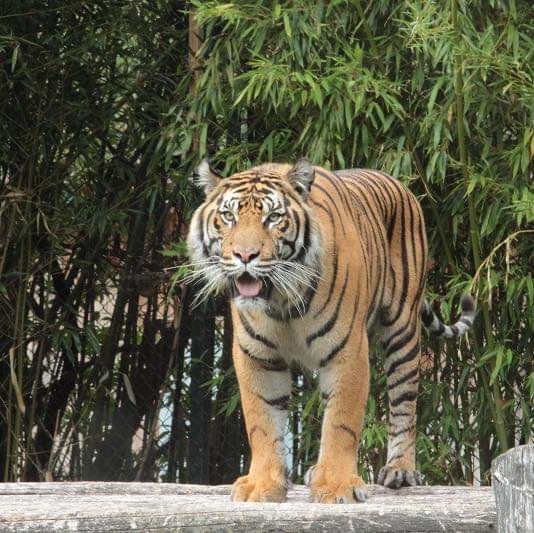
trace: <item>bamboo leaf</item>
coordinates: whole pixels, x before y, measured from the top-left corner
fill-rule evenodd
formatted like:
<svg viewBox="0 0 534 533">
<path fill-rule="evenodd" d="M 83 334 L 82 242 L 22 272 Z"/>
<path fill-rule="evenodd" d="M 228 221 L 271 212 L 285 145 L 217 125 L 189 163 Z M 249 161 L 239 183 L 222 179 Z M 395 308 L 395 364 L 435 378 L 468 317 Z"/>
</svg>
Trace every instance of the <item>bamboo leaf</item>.
<svg viewBox="0 0 534 533">
<path fill-rule="evenodd" d="M 284 12 L 282 16 L 283 16 L 283 19 L 285 32 L 288 38 L 292 38 L 292 33 L 291 24 L 289 20 L 289 16 L 287 12 Z"/>
<path fill-rule="evenodd" d="M 128 397 L 130 401 L 133 405 L 137 405 L 136 402 L 134 391 L 129 378 L 127 374 L 126 373 L 122 373 L 124 383 Z"/>
<path fill-rule="evenodd" d="M 20 47 L 18 43 L 14 48 L 12 53 L 11 62 L 11 72 L 13 73 L 15 70 L 17 64 L 18 56 L 19 58 Z"/>
</svg>

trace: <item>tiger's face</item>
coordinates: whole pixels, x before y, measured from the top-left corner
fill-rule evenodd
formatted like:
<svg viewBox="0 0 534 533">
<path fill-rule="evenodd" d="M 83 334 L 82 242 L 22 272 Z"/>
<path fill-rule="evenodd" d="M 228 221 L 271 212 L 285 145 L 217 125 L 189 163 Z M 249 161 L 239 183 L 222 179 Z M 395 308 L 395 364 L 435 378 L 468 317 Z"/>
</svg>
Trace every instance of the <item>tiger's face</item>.
<svg viewBox="0 0 534 533">
<path fill-rule="evenodd" d="M 223 179 L 213 173 L 206 161 L 199 166 L 197 183 L 202 186 L 207 195 L 206 199 L 193 216 L 188 237 L 188 246 L 194 270 L 191 277 L 203 281 L 203 286 L 197 297 L 203 298 L 212 293 L 227 291 L 239 307 L 257 307 L 293 305 L 298 311 L 302 293 L 318 276 L 320 231 L 306 200 L 314 177 L 314 168 L 306 161 L 300 161 L 296 166 L 268 164 Z"/>
</svg>

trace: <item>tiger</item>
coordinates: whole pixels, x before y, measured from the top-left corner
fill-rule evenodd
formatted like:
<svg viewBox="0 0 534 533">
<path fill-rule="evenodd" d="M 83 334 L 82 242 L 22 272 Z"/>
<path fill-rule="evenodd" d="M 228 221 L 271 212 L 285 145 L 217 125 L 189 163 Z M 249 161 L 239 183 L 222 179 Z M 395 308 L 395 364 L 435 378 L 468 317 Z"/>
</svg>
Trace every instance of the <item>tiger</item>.
<svg viewBox="0 0 534 533">
<path fill-rule="evenodd" d="M 416 427 L 416 405 L 420 366 L 421 323 L 438 336 L 451 337 L 461 335 L 472 326 L 475 314 L 474 300 L 466 294 L 462 299 L 462 315 L 452 327 L 442 323 L 424 299 L 427 264 L 427 241 L 422 210 L 416 198 L 401 182 L 383 172 L 361 169 L 330 171 L 302 158 L 294 164 L 266 163 L 223 178 L 214 171 L 207 160 L 201 161 L 194 178 L 206 197 L 191 218 L 187 241 L 193 271 L 192 278 L 201 284 L 196 298 L 225 293 L 229 296 L 234 333 L 232 351 L 251 456 L 249 472 L 234 482 L 231 495 L 233 501 L 284 502 L 290 484 L 286 474 L 284 438 L 292 385 L 290 369 L 293 363 L 317 372 L 324 407 L 318 461 L 304 475 L 313 503 L 349 503 L 366 501 L 368 493 L 357 469 L 357 458 L 370 382 L 369 347 L 374 335 L 382 343 L 388 395 L 388 432 L 387 461 L 378 474 L 378 483 L 390 488 L 423 484 L 415 463 Z"/>
</svg>

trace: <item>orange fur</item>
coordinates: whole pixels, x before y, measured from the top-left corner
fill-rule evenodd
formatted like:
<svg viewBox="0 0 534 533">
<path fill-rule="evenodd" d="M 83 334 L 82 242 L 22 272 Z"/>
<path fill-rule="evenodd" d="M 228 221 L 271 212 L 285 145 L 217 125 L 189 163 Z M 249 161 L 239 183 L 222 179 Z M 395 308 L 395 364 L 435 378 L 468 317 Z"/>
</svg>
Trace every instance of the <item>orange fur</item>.
<svg viewBox="0 0 534 533">
<path fill-rule="evenodd" d="M 365 486 L 357 472 L 357 453 L 369 389 L 368 335 L 376 329 L 383 337 L 390 407 L 388 460 L 378 480 L 390 487 L 421 483 L 415 467 L 415 420 L 420 351 L 421 309 L 426 272 L 427 246 L 422 211 L 415 197 L 399 182 L 376 171 L 350 170 L 333 173 L 302 161 L 295 166 L 267 164 L 224 179 L 211 175 L 205 165 L 201 179 L 209 195 L 193 218 L 188 243 L 194 259 L 213 262 L 204 275 L 212 286 L 230 291 L 234 329 L 234 360 L 252 455 L 251 471 L 234 483 L 233 499 L 239 501 L 283 501 L 286 491 L 283 440 L 291 384 L 289 366 L 292 362 L 320 370 L 320 386 L 326 402 L 319 460 L 307 477 L 314 501 L 347 503 L 366 499 Z"/>
</svg>

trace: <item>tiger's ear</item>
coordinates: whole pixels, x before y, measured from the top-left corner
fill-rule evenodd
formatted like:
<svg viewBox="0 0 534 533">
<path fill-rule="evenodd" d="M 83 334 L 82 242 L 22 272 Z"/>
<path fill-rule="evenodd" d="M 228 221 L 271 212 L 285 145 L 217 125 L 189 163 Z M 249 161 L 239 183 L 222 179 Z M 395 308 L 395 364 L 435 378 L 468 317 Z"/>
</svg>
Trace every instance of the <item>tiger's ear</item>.
<svg viewBox="0 0 534 533">
<path fill-rule="evenodd" d="M 315 169 L 311 162 L 305 158 L 301 158 L 288 173 L 288 179 L 295 189 L 306 199 L 308 195 L 315 177 Z"/>
<path fill-rule="evenodd" d="M 203 190 L 205 195 L 209 194 L 221 181 L 222 177 L 217 174 L 212 170 L 208 159 L 204 158 L 201 162 L 197 168 L 195 174 L 191 178 L 192 183 Z"/>
</svg>

